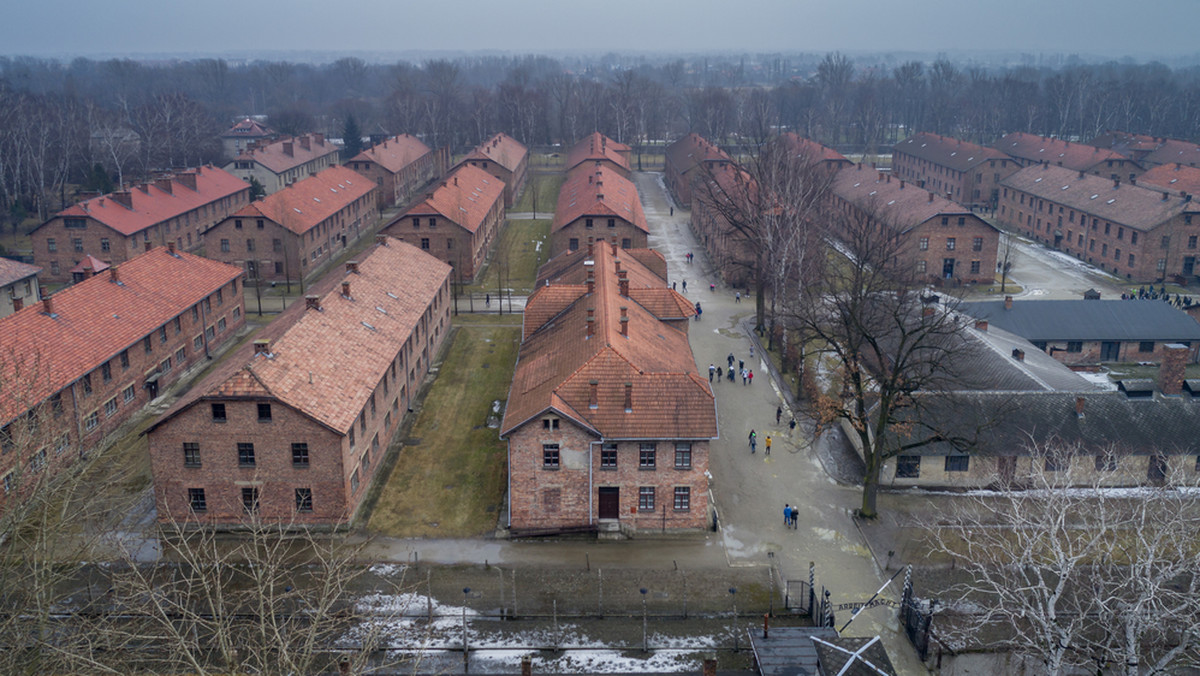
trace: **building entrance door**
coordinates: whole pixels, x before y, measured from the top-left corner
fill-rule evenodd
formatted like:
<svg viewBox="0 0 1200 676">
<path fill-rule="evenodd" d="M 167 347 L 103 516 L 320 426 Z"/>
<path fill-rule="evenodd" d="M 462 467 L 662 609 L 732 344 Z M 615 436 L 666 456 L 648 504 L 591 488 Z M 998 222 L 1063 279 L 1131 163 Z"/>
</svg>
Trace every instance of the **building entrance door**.
<svg viewBox="0 0 1200 676">
<path fill-rule="evenodd" d="M 955 258 L 945 258 L 943 262 L 943 267 L 942 276 L 946 279 L 950 279 L 954 277 L 955 262 Z"/>
<path fill-rule="evenodd" d="M 1182 267 L 1182 274 L 1185 276 L 1190 276 L 1194 273 L 1196 257 L 1188 256 L 1190 257 L 1184 257 Z"/>
<path fill-rule="evenodd" d="M 1119 360 L 1119 349 L 1120 343 L 1116 341 L 1103 341 L 1101 345 L 1101 362 L 1114 362 Z"/>
<path fill-rule="evenodd" d="M 614 519 L 619 518 L 619 487 L 600 487 L 598 490 L 598 515 L 600 519 Z"/>
</svg>

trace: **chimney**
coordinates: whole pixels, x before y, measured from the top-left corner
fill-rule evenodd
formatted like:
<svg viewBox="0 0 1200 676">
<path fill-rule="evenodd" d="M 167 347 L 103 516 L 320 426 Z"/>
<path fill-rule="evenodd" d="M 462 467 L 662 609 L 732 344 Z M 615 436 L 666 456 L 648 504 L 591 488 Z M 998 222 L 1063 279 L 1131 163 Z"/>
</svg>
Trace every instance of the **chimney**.
<svg viewBox="0 0 1200 676">
<path fill-rule="evenodd" d="M 346 272 L 349 273 L 358 274 L 359 272 L 358 261 L 354 260 L 346 262 Z"/>
<path fill-rule="evenodd" d="M 305 135 L 300 137 L 298 139 L 302 148 L 305 150 L 311 150 L 311 142 L 309 136 Z"/>
<path fill-rule="evenodd" d="M 118 266 L 114 265 L 109 268 L 110 274 L 110 281 L 117 284 L 121 284 L 120 275 L 119 276 Z"/>
<path fill-rule="evenodd" d="M 1075 403 L 1075 410 L 1077 417 L 1082 418 L 1084 414 L 1085 404 L 1085 398 L 1081 396 L 1077 396 Z"/>
<path fill-rule="evenodd" d="M 56 317 L 55 313 L 54 313 L 52 297 L 51 295 L 47 295 L 43 300 L 43 313 L 51 317 Z"/>
<path fill-rule="evenodd" d="M 1005 296 L 1004 304 L 1005 310 L 1011 310 L 1013 306 L 1013 298 L 1010 294 L 1009 296 Z"/>
<path fill-rule="evenodd" d="M 981 332 L 987 332 L 989 324 L 987 320 L 977 320 L 974 325 L 975 329 Z"/>
<path fill-rule="evenodd" d="M 455 175 L 453 178 L 453 182 L 454 186 L 458 186 L 457 176 Z"/>
<path fill-rule="evenodd" d="M 193 191 L 197 191 L 196 173 L 186 172 L 175 176 L 174 180 L 184 186 Z"/>
<path fill-rule="evenodd" d="M 387 240 L 388 240 L 387 235 L 377 234 L 375 237 L 375 244 L 383 246 L 388 246 Z"/>
<path fill-rule="evenodd" d="M 620 271 L 618 274 L 619 292 L 622 297 L 629 297 L 629 283 L 626 271 Z"/>
<path fill-rule="evenodd" d="M 1113 188 L 1115 189 L 1119 189 L 1120 183 L 1120 179 L 1118 178 L 1114 178 L 1113 181 Z"/>
<path fill-rule="evenodd" d="M 615 236 L 611 241 L 611 252 L 613 256 L 618 255 L 618 244 Z"/>
<path fill-rule="evenodd" d="M 521 676 L 532 676 L 532 668 L 531 657 L 528 655 L 522 657 L 521 662 Z"/>
<path fill-rule="evenodd" d="M 593 337 L 595 334 L 595 318 L 589 317 L 586 321 L 586 337 L 589 338 Z"/>
<path fill-rule="evenodd" d="M 587 256 L 591 259 L 594 255 L 594 237 L 589 236 L 587 240 Z"/>
<path fill-rule="evenodd" d="M 1169 193 L 1167 192 L 1163 192 L 1162 195 L 1162 201 L 1168 201 L 1169 197 Z"/>
<path fill-rule="evenodd" d="M 1179 343 L 1169 343 L 1162 346 L 1162 359 L 1158 376 L 1158 387 L 1162 394 L 1172 396 L 1180 395 L 1185 374 L 1186 362 L 1190 351 L 1189 347 Z"/>
<path fill-rule="evenodd" d="M 1136 186 L 1136 177 L 1131 176 L 1129 180 L 1129 184 L 1132 186 Z"/>
<path fill-rule="evenodd" d="M 927 202 L 932 204 L 934 196 L 932 192 L 928 192 Z"/>
<path fill-rule="evenodd" d="M 626 316 L 622 316 L 619 321 L 620 327 L 620 332 L 623 337 L 628 337 L 628 330 L 629 318 Z"/>
<path fill-rule="evenodd" d="M 619 309 L 620 309 L 620 317 L 625 319 L 628 315 L 627 314 L 627 306 L 622 305 Z"/>
<path fill-rule="evenodd" d="M 19 311 L 23 309 L 23 298 L 17 297 L 13 297 L 12 300 L 14 313 Z"/>
<path fill-rule="evenodd" d="M 176 254 L 176 245 L 174 241 L 169 241 L 167 245 L 169 254 L 173 256 Z"/>
<path fill-rule="evenodd" d="M 149 193 L 149 183 L 139 183 L 136 187 L 140 190 L 145 194 Z"/>
<path fill-rule="evenodd" d="M 717 660 L 713 657 L 709 656 L 704 659 L 702 663 L 702 676 L 716 676 L 717 672 Z"/>
<path fill-rule="evenodd" d="M 904 180 L 900 180 L 899 185 L 899 189 L 902 190 L 903 190 L 905 186 L 905 182 Z"/>
<path fill-rule="evenodd" d="M 147 240 L 144 244 L 144 251 L 149 252 L 153 247 L 152 243 L 148 241 Z"/>
<path fill-rule="evenodd" d="M 126 190 L 125 190 L 111 192 L 109 196 L 113 201 L 118 203 L 130 210 L 133 210 L 132 201 L 132 194 Z"/>
<path fill-rule="evenodd" d="M 325 139 L 323 133 L 316 133 L 312 135 L 318 146 L 324 146 Z"/>
<path fill-rule="evenodd" d="M 589 381 L 589 409 L 598 409 L 598 380 L 593 379 Z"/>
<path fill-rule="evenodd" d="M 282 149 L 283 153 L 289 157 L 294 157 L 294 149 L 293 142 L 287 141 L 282 143 Z"/>
<path fill-rule="evenodd" d="M 271 343 L 269 339 L 257 339 L 253 341 L 255 355 L 263 354 L 264 355 L 269 355 Z"/>
<path fill-rule="evenodd" d="M 320 298 L 318 295 L 305 295 L 306 306 L 306 310 L 314 310 L 321 311 Z"/>
<path fill-rule="evenodd" d="M 173 181 L 169 178 L 160 178 L 155 181 L 155 186 L 164 192 L 169 194 L 173 194 Z"/>
<path fill-rule="evenodd" d="M 594 177 L 590 174 L 588 176 L 588 182 L 589 184 L 593 183 L 593 181 Z"/>
<path fill-rule="evenodd" d="M 587 292 L 590 296 L 594 291 L 594 271 L 588 268 L 587 275 Z"/>
<path fill-rule="evenodd" d="M 624 394 L 625 412 L 630 413 L 633 409 L 632 394 L 633 386 L 632 382 L 626 382 L 624 385 Z"/>
<path fill-rule="evenodd" d="M 1081 179 L 1085 178 L 1085 171 L 1081 170 L 1078 173 L 1078 178 Z"/>
<path fill-rule="evenodd" d="M 1020 361 L 1024 361 L 1025 354 L 1024 351 L 1016 348 L 1012 349 L 1012 356 L 1015 360 Z"/>
<path fill-rule="evenodd" d="M 606 198 L 605 197 L 603 193 L 598 193 L 596 197 L 598 201 L 602 201 Z M 601 185 L 598 181 L 597 186 Z"/>
<path fill-rule="evenodd" d="M 352 299 L 350 287 L 351 286 L 349 281 L 343 281 L 341 285 L 342 291 L 342 296 L 348 299 Z"/>
</svg>

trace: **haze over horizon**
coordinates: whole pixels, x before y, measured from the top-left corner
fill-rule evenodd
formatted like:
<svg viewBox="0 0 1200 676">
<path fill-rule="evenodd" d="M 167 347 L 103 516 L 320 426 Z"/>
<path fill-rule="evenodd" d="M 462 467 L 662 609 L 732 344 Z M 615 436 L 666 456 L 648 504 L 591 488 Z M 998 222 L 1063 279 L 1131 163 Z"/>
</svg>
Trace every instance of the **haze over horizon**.
<svg viewBox="0 0 1200 676">
<path fill-rule="evenodd" d="M 337 5 L 311 0 L 265 0 L 256 3 L 123 0 L 102 5 L 67 0 L 12 5 L 0 30 L 2 54 L 70 59 L 77 56 L 208 55 L 278 52 L 487 52 L 529 53 L 630 51 L 671 53 L 704 52 L 994 52 L 1076 54 L 1086 57 L 1150 59 L 1200 55 L 1192 28 L 1200 13 L 1197 0 L 1153 0 L 1140 4 L 1131 22 L 1131 4 L 1115 0 L 1009 0 L 1003 3 L 920 0 L 898 3 L 875 0 L 744 0 L 736 4 L 706 0 L 608 0 L 604 2 L 563 2 L 559 0 L 522 0 L 504 5 L 476 0 L 413 3 L 390 0 L 345 0 Z"/>
</svg>

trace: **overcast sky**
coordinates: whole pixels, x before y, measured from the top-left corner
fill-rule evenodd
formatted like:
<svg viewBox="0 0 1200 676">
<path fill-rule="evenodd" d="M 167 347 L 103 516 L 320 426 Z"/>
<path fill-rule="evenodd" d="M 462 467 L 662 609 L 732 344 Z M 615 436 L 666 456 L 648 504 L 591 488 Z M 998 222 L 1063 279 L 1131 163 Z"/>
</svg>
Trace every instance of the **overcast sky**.
<svg viewBox="0 0 1200 676">
<path fill-rule="evenodd" d="M 727 0 L 363 0 L 16 0 L 6 4 L 0 28 L 0 53 L 57 56 L 163 53 L 244 53 L 248 51 L 309 50 L 317 51 L 496 50 L 521 53 L 569 50 L 591 52 L 634 50 L 671 52 L 738 51 L 1007 51 L 1087 54 L 1105 57 L 1167 57 L 1197 53 L 1196 27 L 1200 18 L 1200 0 Z"/>
</svg>

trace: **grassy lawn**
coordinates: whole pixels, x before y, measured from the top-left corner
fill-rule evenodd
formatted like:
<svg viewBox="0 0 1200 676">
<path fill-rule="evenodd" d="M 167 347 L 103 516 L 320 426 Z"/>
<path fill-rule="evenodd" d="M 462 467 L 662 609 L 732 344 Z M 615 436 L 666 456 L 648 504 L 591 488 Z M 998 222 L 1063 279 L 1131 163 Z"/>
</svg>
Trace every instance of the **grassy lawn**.
<svg viewBox="0 0 1200 676">
<path fill-rule="evenodd" d="M 502 230 L 493 254 L 487 268 L 476 283 L 463 288 L 464 292 L 495 294 L 501 286 L 513 289 L 514 293 L 522 294 L 531 292 L 539 266 L 546 261 L 548 253 L 550 220 L 546 219 L 509 221 Z M 504 278 L 502 285 L 497 279 L 502 273 Z"/>
<path fill-rule="evenodd" d="M 562 173 L 530 173 L 527 183 L 517 203 L 507 211 L 519 213 L 527 213 L 535 211 L 534 197 L 536 192 L 536 211 L 538 216 L 549 216 L 555 210 L 558 195 L 566 175 Z"/>
<path fill-rule="evenodd" d="M 506 486 L 505 445 L 498 439 L 498 430 L 486 426 L 493 402 L 506 398 L 520 340 L 520 328 L 462 326 L 456 332 L 437 379 L 429 391 L 404 446 L 383 486 L 367 526 L 371 532 L 394 537 L 464 537 L 480 535 L 495 528 Z"/>
</svg>

